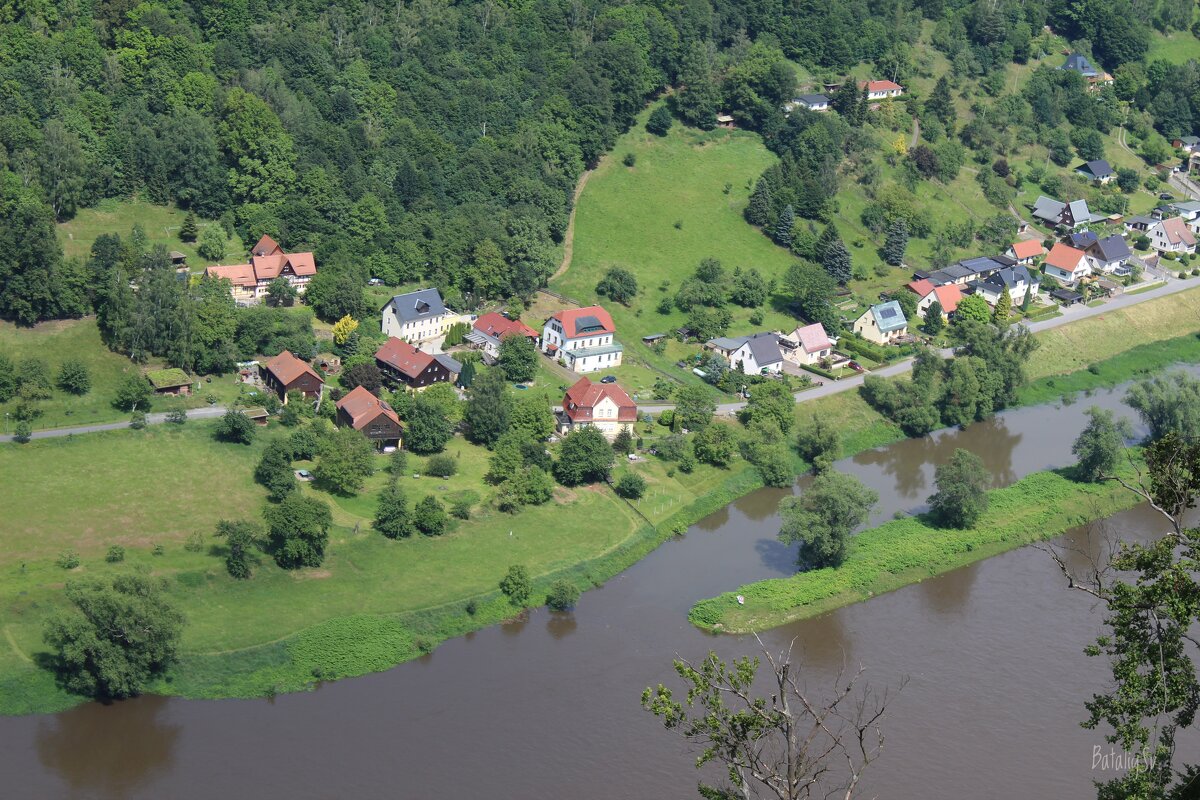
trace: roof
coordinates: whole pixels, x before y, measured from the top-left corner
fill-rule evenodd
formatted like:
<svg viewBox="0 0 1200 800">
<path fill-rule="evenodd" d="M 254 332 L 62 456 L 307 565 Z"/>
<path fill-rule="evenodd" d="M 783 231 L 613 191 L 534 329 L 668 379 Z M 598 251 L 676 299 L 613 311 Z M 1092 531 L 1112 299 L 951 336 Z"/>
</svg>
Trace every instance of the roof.
<svg viewBox="0 0 1200 800">
<path fill-rule="evenodd" d="M 821 323 L 814 323 L 807 326 L 797 328 L 796 335 L 800 345 L 806 353 L 815 353 L 832 347 L 832 343 Z"/>
<path fill-rule="evenodd" d="M 281 384 L 287 386 L 306 373 L 323 383 L 322 379 L 308 363 L 296 357 L 289 350 L 284 350 L 276 356 L 268 361 L 264 366 Z"/>
<path fill-rule="evenodd" d="M 278 245 L 274 245 L 277 251 L 266 255 L 251 255 L 250 263 L 224 266 L 208 266 L 205 273 L 211 277 L 229 279 L 234 285 L 248 287 L 256 285 L 259 281 L 268 281 L 278 277 L 288 268 L 297 276 L 312 276 L 317 270 L 313 253 L 309 252 L 288 254 L 278 250 Z"/>
<path fill-rule="evenodd" d="M 257 282 L 252 265 L 248 263 L 239 265 L 217 266 L 210 266 L 206 268 L 205 273 L 208 277 L 216 279 L 228 279 L 236 286 L 255 286 Z"/>
<path fill-rule="evenodd" d="M 708 341 L 706 344 L 715 349 L 730 351 L 735 350 L 744 343 L 746 337 L 718 337 Z"/>
<path fill-rule="evenodd" d="M 829 104 L 829 98 L 823 94 L 804 94 L 796 97 L 795 101 L 809 106 L 814 105 Z"/>
<path fill-rule="evenodd" d="M 170 368 L 160 370 L 150 371 L 146 373 L 146 377 L 155 389 L 160 389 L 173 388 L 186 385 L 190 385 L 191 379 L 184 370 L 177 368 Z"/>
<path fill-rule="evenodd" d="M 1180 213 L 1200 213 L 1200 201 L 1189 200 L 1187 201 L 1173 202 L 1169 204 L 1171 208 Z"/>
<path fill-rule="evenodd" d="M 707 344 L 712 347 L 731 353 L 747 345 L 757 365 L 762 366 L 778 363 L 783 360 L 782 352 L 779 347 L 779 335 L 772 332 L 762 332 L 738 337 L 720 337 L 710 340 Z"/>
<path fill-rule="evenodd" d="M 346 413 L 350 418 L 352 427 L 359 431 L 381 414 L 399 425 L 400 421 L 395 411 L 385 402 L 360 385 L 356 387 L 336 403 L 336 407 Z"/>
<path fill-rule="evenodd" d="M 963 296 L 961 287 L 955 284 L 940 286 L 934 288 L 934 293 L 937 301 L 947 315 L 956 311 L 959 302 Z"/>
<path fill-rule="evenodd" d="M 907 322 L 902 309 L 898 302 L 893 300 L 888 302 L 872 306 L 870 312 L 874 318 L 877 326 L 881 332 L 889 332 L 907 327 Z"/>
<path fill-rule="evenodd" d="M 241 409 L 240 412 L 245 416 L 253 420 L 268 418 L 269 414 L 265 407 L 258 406 L 260 407 L 252 407 Z"/>
<path fill-rule="evenodd" d="M 1139 224 L 1150 226 L 1156 224 L 1159 220 L 1153 217 L 1141 215 L 1125 218 L 1125 224 L 1132 226 Z"/>
<path fill-rule="evenodd" d="M 395 337 L 391 337 L 376 351 L 375 358 L 411 378 L 416 378 L 433 363 L 434 357 Z"/>
<path fill-rule="evenodd" d="M 1077 53 L 1071 53 L 1064 64 L 1060 69 L 1078 72 L 1086 77 L 1097 77 L 1099 73 L 1084 55 Z"/>
<path fill-rule="evenodd" d="M 1056 267 L 1067 272 L 1072 272 L 1078 265 L 1080 261 L 1084 256 L 1083 252 L 1060 241 L 1054 245 L 1044 261 L 1045 265 Z"/>
<path fill-rule="evenodd" d="M 1096 219 L 1091 213 L 1085 200 L 1079 200 L 1071 201 L 1067 206 L 1075 223 L 1086 222 Z"/>
<path fill-rule="evenodd" d="M 281 254 L 283 250 L 274 239 L 265 233 L 252 249 L 251 252 L 253 256 L 263 256 Z"/>
<path fill-rule="evenodd" d="M 988 277 L 983 283 L 997 289 L 1009 289 L 1022 283 L 1029 284 L 1034 282 L 1028 270 L 1023 266 L 1005 268 Z"/>
<path fill-rule="evenodd" d="M 611 317 L 607 311 L 600 306 L 590 306 L 585 308 L 563 310 L 555 313 L 551 318 L 559 321 L 562 325 L 566 338 L 577 338 L 588 335 L 607 334 L 615 333 L 615 327 Z"/>
<path fill-rule="evenodd" d="M 1179 141 L 1184 145 L 1193 145 L 1200 144 L 1200 137 L 1196 136 L 1192 136 L 1183 136 L 1179 137 Z"/>
<path fill-rule="evenodd" d="M 1073 233 L 1067 238 L 1071 246 L 1081 250 L 1085 250 L 1098 241 L 1098 237 L 1094 232 L 1088 231 L 1077 233 Z"/>
<path fill-rule="evenodd" d="M 1186 246 L 1191 246 L 1196 243 L 1196 239 L 1181 217 L 1175 217 L 1162 220 L 1158 223 L 1161 227 L 1167 240 L 1171 244 L 1182 244 Z"/>
<path fill-rule="evenodd" d="M 473 325 L 474 329 L 486 335 L 499 339 L 505 336 L 514 334 L 531 338 L 536 338 L 538 333 L 527 325 L 518 320 L 512 320 L 496 312 L 490 312 L 479 317 Z"/>
<path fill-rule="evenodd" d="M 864 88 L 870 93 L 889 91 L 903 91 L 903 88 L 898 84 L 890 80 L 874 80 L 859 83 L 860 88 Z"/>
<path fill-rule="evenodd" d="M 435 354 L 434 360 L 446 367 L 449 372 L 456 375 L 462 372 L 462 364 L 452 357 L 446 354 Z"/>
<path fill-rule="evenodd" d="M 1063 301 L 1076 301 L 1082 299 L 1082 295 L 1078 293 L 1065 289 L 1060 288 L 1050 292 L 1050 296 Z"/>
<path fill-rule="evenodd" d="M 1102 160 L 1091 160 L 1076 168 L 1076 172 L 1084 172 L 1090 174 L 1095 178 L 1103 178 L 1112 175 L 1113 171 L 1108 161 Z"/>
<path fill-rule="evenodd" d="M 1045 248 L 1039 240 L 1033 239 L 1014 242 L 1011 247 L 1012 251 L 1018 259 L 1024 259 L 1037 257 L 1045 253 Z"/>
<path fill-rule="evenodd" d="M 568 389 L 564 396 L 563 409 L 574 422 L 591 421 L 594 407 L 607 397 L 618 407 L 618 421 L 637 421 L 637 406 L 625 391 L 616 383 L 608 384 L 595 383 L 584 377 Z"/>
<path fill-rule="evenodd" d="M 437 288 L 428 288 L 408 293 L 394 296 L 384 308 L 391 307 L 398 320 L 403 323 L 438 317 L 448 312 Z"/>
<path fill-rule="evenodd" d="M 1066 207 L 1066 203 L 1044 196 L 1039 196 L 1035 202 L 1033 207 L 1032 212 L 1035 217 L 1053 222 L 1057 224 L 1060 220 L 1063 211 Z"/>
<path fill-rule="evenodd" d="M 934 291 L 934 284 L 926 278 L 912 281 L 907 284 L 907 288 L 914 292 L 921 300 Z"/>
<path fill-rule="evenodd" d="M 1102 261 L 1111 262 L 1130 258 L 1132 253 L 1124 237 L 1115 234 L 1093 243 L 1088 252 Z"/>
</svg>

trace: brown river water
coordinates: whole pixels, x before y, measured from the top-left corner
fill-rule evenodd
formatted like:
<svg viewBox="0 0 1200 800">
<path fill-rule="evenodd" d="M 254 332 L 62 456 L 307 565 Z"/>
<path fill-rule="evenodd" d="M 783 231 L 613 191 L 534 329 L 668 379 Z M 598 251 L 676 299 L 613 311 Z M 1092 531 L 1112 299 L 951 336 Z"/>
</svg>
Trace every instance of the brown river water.
<svg viewBox="0 0 1200 800">
<path fill-rule="evenodd" d="M 700 660 L 710 648 L 728 658 L 755 651 L 753 638 L 710 636 L 690 626 L 685 616 L 693 602 L 752 580 L 791 573 L 795 551 L 776 542 L 776 506 L 786 491 L 764 488 L 713 514 L 604 586 L 586 593 L 570 615 L 535 610 L 528 618 L 446 642 L 431 655 L 380 674 L 323 685 L 313 692 L 260 700 L 198 701 L 148 696 L 108 706 L 88 704 L 57 715 L 0 719 L 0 796 L 16 798 L 492 798 L 695 798 L 694 752 L 638 706 L 641 689 L 662 682 L 675 686 L 671 660 L 677 656 Z M 873 687 L 908 683 L 888 708 L 885 752 L 867 774 L 867 798 L 1095 798 L 1092 781 L 1113 776 L 1092 768 L 1095 746 L 1108 750 L 1101 732 L 1081 729 L 1085 700 L 1106 682 L 1106 664 L 1081 653 L 1101 629 L 1100 613 L 1083 593 L 1068 591 L 1049 556 L 1027 547 L 762 636 L 776 650 L 793 638 L 810 687 L 828 686 L 840 667 L 864 665 Z M 963 430 L 948 430 L 860 455 L 837 464 L 881 493 L 872 524 L 924 507 L 935 467 L 960 446 L 981 455 L 999 487 L 1037 470 L 1071 464 L 1070 446 L 1090 405 L 1122 410 L 1116 390 L 1074 403 L 1015 410 Z M 1139 539 L 1162 531 L 1160 522 L 1142 508 L 1109 519 L 1108 530 Z M 1083 547 L 1096 536 L 1077 530 L 1067 537 Z"/>
</svg>

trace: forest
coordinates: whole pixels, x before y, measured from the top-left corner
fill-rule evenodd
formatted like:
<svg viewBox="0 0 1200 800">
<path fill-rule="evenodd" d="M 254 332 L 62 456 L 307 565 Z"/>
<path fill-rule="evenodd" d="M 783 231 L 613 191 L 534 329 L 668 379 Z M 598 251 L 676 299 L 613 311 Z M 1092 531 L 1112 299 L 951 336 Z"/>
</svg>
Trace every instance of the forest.
<svg viewBox="0 0 1200 800">
<path fill-rule="evenodd" d="M 838 0 L 832 3 L 707 0 L 640 2 L 536 0 L 394 3 L 231 0 L 219 3 L 43 0 L 0 5 L 0 316 L 25 324 L 92 313 L 109 259 L 64 260 L 53 226 L 102 199 L 140 195 L 193 212 L 249 239 L 268 233 L 289 250 L 313 250 L 322 268 L 310 289 L 319 317 L 366 312 L 358 289 L 372 276 L 393 285 L 416 280 L 440 286 L 450 303 L 529 295 L 553 272 L 577 178 L 603 155 L 650 97 L 673 88 L 673 112 L 684 122 L 707 128 L 724 109 L 781 155 L 770 210 L 760 224 L 772 229 L 788 204 L 795 216 L 821 221 L 854 154 L 874 148 L 860 115 L 783 114 L 781 107 L 797 90 L 793 63 L 834 74 L 868 61 L 876 74 L 904 81 L 923 22 L 936 22 L 936 45 L 951 59 L 957 79 L 988 81 L 1001 65 L 1027 58 L 1044 24 L 1082 42 L 1116 78 L 1115 87 L 1087 97 L 1069 75 L 1045 76 L 1019 95 L 1002 95 L 959 128 L 944 97 L 909 99 L 938 155 L 927 166 L 962 158 L 960 141 L 978 152 L 1015 147 L 1017 131 L 1051 141 L 1062 118 L 1102 130 L 1116 125 L 1115 98 L 1128 100 L 1165 136 L 1192 130 L 1200 118 L 1200 66 L 1143 62 L 1152 25 L 1163 32 L 1190 26 L 1193 7 L 1185 0 L 1056 0 L 1050 3 Z M 150 270 L 156 259 L 143 259 L 127 269 Z"/>
</svg>

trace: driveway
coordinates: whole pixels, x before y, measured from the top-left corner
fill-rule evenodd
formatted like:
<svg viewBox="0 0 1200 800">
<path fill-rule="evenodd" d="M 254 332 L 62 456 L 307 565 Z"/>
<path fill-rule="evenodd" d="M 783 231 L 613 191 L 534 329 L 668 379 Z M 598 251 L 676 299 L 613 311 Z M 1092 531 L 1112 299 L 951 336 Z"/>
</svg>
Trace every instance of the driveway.
<svg viewBox="0 0 1200 800">
<path fill-rule="evenodd" d="M 41 439 L 62 437 L 95 432 L 124 429 L 131 425 L 128 421 L 63 428 L 56 428 L 34 431 L 30 439 Z M 222 406 L 211 406 L 188 410 L 187 415 L 189 420 L 200 419 L 208 419 L 222 416 L 228 409 Z M 166 421 L 167 413 L 147 414 L 147 424 L 160 424 Z M 14 435 L 0 435 L 0 442 L 10 442 L 14 440 Z"/>
</svg>

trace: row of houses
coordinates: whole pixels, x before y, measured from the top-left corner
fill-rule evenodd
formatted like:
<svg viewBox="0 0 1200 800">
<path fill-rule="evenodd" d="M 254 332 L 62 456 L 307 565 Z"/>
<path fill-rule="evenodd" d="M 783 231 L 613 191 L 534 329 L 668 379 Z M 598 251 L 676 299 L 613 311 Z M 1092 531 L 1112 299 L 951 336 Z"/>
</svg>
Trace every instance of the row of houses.
<svg viewBox="0 0 1200 800">
<path fill-rule="evenodd" d="M 904 92 L 904 88 L 896 82 L 888 80 L 859 81 L 859 89 L 866 91 L 868 101 L 876 102 L 901 96 Z M 784 110 L 789 112 L 797 108 L 802 108 L 817 112 L 825 112 L 831 110 L 829 95 L 818 93 L 799 95 L 784 105 Z M 831 91 L 837 87 L 831 85 L 826 91 Z"/>
<path fill-rule="evenodd" d="M 783 371 L 785 364 L 789 362 L 798 366 L 815 365 L 833 356 L 834 343 L 820 323 L 798 327 L 788 336 L 780 332 L 761 332 L 735 337 L 720 337 L 709 340 L 704 348 L 723 357 L 731 367 L 747 374 L 777 374 Z"/>
</svg>

